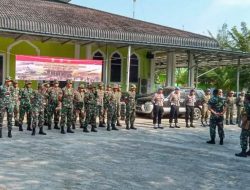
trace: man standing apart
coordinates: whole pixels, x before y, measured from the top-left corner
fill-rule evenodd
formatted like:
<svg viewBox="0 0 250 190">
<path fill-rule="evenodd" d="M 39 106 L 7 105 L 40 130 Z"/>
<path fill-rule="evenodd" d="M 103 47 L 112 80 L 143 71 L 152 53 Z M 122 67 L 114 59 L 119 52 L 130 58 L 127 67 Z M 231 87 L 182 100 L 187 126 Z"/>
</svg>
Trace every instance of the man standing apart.
<svg viewBox="0 0 250 190">
<path fill-rule="evenodd" d="M 13 108 L 14 104 L 13 103 L 13 88 L 11 85 L 12 81 L 10 77 L 7 77 L 5 80 L 5 84 L 1 86 L 0 87 L 0 138 L 2 138 L 2 133 L 3 121 L 5 113 L 6 111 L 7 113 L 7 117 L 8 133 L 8 137 L 11 138 L 12 136 L 11 132 L 12 130 L 12 126 Z"/>
<path fill-rule="evenodd" d="M 210 113 L 211 111 L 210 124 L 210 134 L 211 140 L 206 142 L 209 144 L 215 144 L 216 130 L 216 125 L 218 128 L 218 132 L 220 139 L 220 145 L 223 145 L 224 133 L 223 124 L 224 118 L 224 114 L 226 110 L 225 102 L 222 96 L 221 95 L 222 91 L 217 89 L 216 88 L 213 92 L 213 96 L 208 103 Z"/>
</svg>

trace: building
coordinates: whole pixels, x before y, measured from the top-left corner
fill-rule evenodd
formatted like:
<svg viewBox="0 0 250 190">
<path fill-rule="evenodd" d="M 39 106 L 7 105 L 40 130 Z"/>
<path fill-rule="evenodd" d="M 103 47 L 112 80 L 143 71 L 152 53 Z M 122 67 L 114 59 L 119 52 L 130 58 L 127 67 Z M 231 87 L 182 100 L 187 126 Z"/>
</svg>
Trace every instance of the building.
<svg viewBox="0 0 250 190">
<path fill-rule="evenodd" d="M 232 64 L 236 63 L 239 67 L 240 62 L 248 62 L 250 55 L 239 52 L 235 52 L 220 50 L 217 41 L 209 37 L 185 31 L 158 25 L 113 14 L 84 7 L 71 4 L 69 0 L 0 0 L 0 6 L 1 10 L 0 15 L 0 80 L 3 81 L 4 77 L 9 75 L 15 78 L 15 55 L 19 54 L 88 59 L 101 59 L 104 61 L 103 70 L 103 80 L 105 84 L 110 83 L 121 83 L 124 90 L 128 88 L 128 83 L 136 83 L 139 87 L 140 92 L 145 93 L 154 90 L 154 72 L 156 67 L 163 65 L 166 69 L 168 80 L 166 85 L 175 85 L 175 68 L 181 66 L 189 68 L 189 85 L 194 86 L 194 78 L 195 68 L 204 64 L 216 64 L 219 62 L 225 64 Z"/>
</svg>

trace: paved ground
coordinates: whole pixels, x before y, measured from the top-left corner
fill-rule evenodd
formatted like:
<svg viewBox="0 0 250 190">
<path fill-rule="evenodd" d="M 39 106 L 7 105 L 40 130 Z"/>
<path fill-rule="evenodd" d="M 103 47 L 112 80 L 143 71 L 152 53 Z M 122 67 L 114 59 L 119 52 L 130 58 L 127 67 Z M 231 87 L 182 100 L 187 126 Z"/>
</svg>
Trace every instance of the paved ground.
<svg viewBox="0 0 250 190">
<path fill-rule="evenodd" d="M 216 145 L 209 145 L 204 142 L 209 139 L 208 128 L 198 127 L 194 129 L 172 129 L 168 128 L 155 130 L 151 128 L 151 120 L 145 119 L 137 119 L 136 125 L 139 129 L 136 131 L 127 131 L 123 129 L 118 132 L 114 131 L 108 132 L 101 128 L 97 134 L 92 133 L 88 134 L 82 133 L 80 129 L 77 129 L 75 134 L 60 135 L 59 131 L 53 130 L 49 132 L 47 136 L 38 136 L 32 137 L 28 131 L 21 133 L 15 127 L 12 140 L 7 138 L 7 129 L 4 130 L 4 138 L 0 140 L 0 147 L 1 151 L 0 162 L 0 189 L 17 190 L 110 190 L 138 190 L 195 189 L 199 190 L 230 189 L 249 189 L 250 180 L 249 175 L 250 171 L 249 158 L 238 158 L 233 155 L 240 150 L 239 141 L 240 129 L 235 126 L 230 126 L 225 129 L 226 137 L 224 146 L 218 145 L 218 138 Z"/>
</svg>

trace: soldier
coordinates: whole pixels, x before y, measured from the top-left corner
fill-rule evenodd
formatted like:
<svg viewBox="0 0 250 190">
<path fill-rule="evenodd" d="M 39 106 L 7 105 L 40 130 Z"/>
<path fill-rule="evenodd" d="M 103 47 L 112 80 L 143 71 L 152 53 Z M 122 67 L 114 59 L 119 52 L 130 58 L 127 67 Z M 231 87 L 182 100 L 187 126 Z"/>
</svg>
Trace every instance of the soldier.
<svg viewBox="0 0 250 190">
<path fill-rule="evenodd" d="M 48 129 L 51 129 L 53 115 L 54 117 L 54 129 L 60 129 L 58 125 L 60 116 L 60 105 L 59 98 L 62 94 L 62 90 L 59 86 L 59 84 L 58 80 L 54 80 L 53 85 L 53 87 L 50 87 L 48 91 Z"/>
<path fill-rule="evenodd" d="M 119 130 L 116 127 L 117 113 L 117 109 L 118 105 L 117 107 L 118 102 L 116 97 L 115 96 L 114 92 L 110 91 L 110 93 L 105 93 L 105 100 L 107 104 L 107 131 L 114 130 Z M 114 88 L 117 89 L 118 87 L 118 85 L 114 85 Z"/>
<path fill-rule="evenodd" d="M 116 106 L 117 104 L 116 112 L 117 116 L 116 117 L 117 121 L 116 125 L 119 126 L 123 126 L 120 124 L 120 120 L 121 106 L 121 97 L 122 95 L 121 90 L 118 84 L 115 84 L 113 90 L 115 98 L 117 103 Z"/>
<path fill-rule="evenodd" d="M 74 96 L 74 104 L 73 115 L 73 119 L 72 128 L 75 129 L 76 122 L 77 120 L 77 116 L 79 115 L 80 128 L 83 128 L 84 122 L 85 111 L 84 104 L 84 84 L 80 84 L 77 91 L 75 91 Z"/>
<path fill-rule="evenodd" d="M 235 123 L 233 123 L 233 114 L 235 99 L 233 95 L 234 95 L 234 92 L 232 91 L 230 91 L 226 99 L 227 108 L 226 111 L 226 125 L 235 125 Z M 229 121 L 229 115 L 230 117 L 230 124 Z"/>
<path fill-rule="evenodd" d="M 99 127 L 105 127 L 104 122 L 104 116 L 105 118 L 104 111 L 104 95 L 105 91 L 103 89 L 103 83 L 99 83 L 98 86 L 97 93 L 98 97 L 97 102 L 97 108 L 99 119 Z"/>
<path fill-rule="evenodd" d="M 121 120 L 125 120 L 126 110 L 126 105 L 124 101 L 123 94 L 122 96 L 121 94 L 121 98 L 120 105 L 120 111 L 121 109 L 120 114 L 120 118 Z M 121 93 L 122 94 L 121 86 L 120 84 L 119 87 L 119 92 L 121 92 Z"/>
<path fill-rule="evenodd" d="M 45 96 L 45 97 L 48 101 L 48 92 L 48 91 L 50 87 L 50 81 L 44 81 L 43 86 L 43 91 L 45 92 L 43 92 Z M 46 104 L 44 108 L 44 125 L 47 125 L 48 126 L 48 112 L 49 112 L 48 109 L 48 102 L 47 100 L 46 103 Z M 49 129 L 49 126 L 48 129 L 51 130 L 51 126 Z"/>
<path fill-rule="evenodd" d="M 98 98 L 97 93 L 93 87 L 93 85 L 91 84 L 89 84 L 89 89 L 87 93 L 85 95 L 84 99 L 86 112 L 86 116 L 83 128 L 83 132 L 89 133 L 87 132 L 89 132 L 87 128 L 89 123 L 90 125 L 91 123 L 91 132 L 97 132 L 96 128 L 96 124 L 97 106 L 97 100 Z"/>
<path fill-rule="evenodd" d="M 27 130 L 31 131 L 31 119 L 32 115 L 31 106 L 30 98 L 33 92 L 33 89 L 31 87 L 32 82 L 28 80 L 24 82 L 26 83 L 25 84 L 24 88 L 21 89 L 19 93 L 20 101 L 20 107 L 19 124 L 19 131 L 23 131 L 23 128 L 22 128 L 25 112 L 27 115 Z"/>
<path fill-rule="evenodd" d="M 176 87 L 175 90 L 170 96 L 169 100 L 171 105 L 170 112 L 170 117 L 169 121 L 170 125 L 170 128 L 180 128 L 180 126 L 178 124 L 178 119 L 180 103 L 180 88 L 178 87 Z M 173 119 L 175 120 L 175 126 L 172 125 Z"/>
<path fill-rule="evenodd" d="M 250 145 L 249 143 L 249 148 L 248 152 L 246 152 L 248 147 L 248 141 L 250 137 L 250 94 L 247 94 L 245 98 L 244 107 L 243 114 L 242 112 L 241 125 L 241 129 L 242 127 L 240 138 L 240 142 L 242 150 L 240 153 L 236 154 L 235 155 L 239 157 L 245 157 L 250 156 Z"/>
<path fill-rule="evenodd" d="M 222 90 L 215 89 L 213 92 L 213 96 L 208 103 L 210 113 L 211 111 L 210 124 L 210 134 L 211 140 L 206 142 L 209 144 L 215 144 L 216 129 L 216 125 L 218 128 L 218 132 L 220 139 L 220 145 L 223 145 L 224 134 L 223 123 L 224 118 L 224 114 L 226 110 L 226 106 L 225 101 L 222 96 Z"/>
<path fill-rule="evenodd" d="M 136 87 L 133 83 L 130 87 L 130 91 L 128 92 L 124 95 L 126 106 L 126 118 L 125 122 L 126 124 L 126 128 L 127 130 L 132 129 L 136 130 L 137 128 L 134 127 L 135 116 L 136 104 L 135 95 L 136 97 Z M 129 126 L 130 124 L 130 128 Z"/>
<path fill-rule="evenodd" d="M 2 133 L 3 121 L 5 113 L 6 111 L 7 113 L 7 117 L 8 133 L 8 137 L 11 138 L 12 136 L 11 132 L 12 130 L 12 123 L 13 111 L 14 103 L 13 105 L 14 97 L 13 88 L 11 85 L 12 81 L 10 77 L 7 77 L 5 80 L 5 84 L 1 86 L 0 87 L 0 138 L 2 138 Z"/>
<path fill-rule="evenodd" d="M 14 94 L 14 102 L 13 100 L 14 108 L 14 114 L 15 126 L 19 126 L 19 105 L 20 107 L 19 92 L 18 82 L 17 80 L 13 80 Z"/>
<path fill-rule="evenodd" d="M 243 110 L 244 106 L 245 95 L 245 91 L 241 91 L 241 94 L 237 97 L 236 101 L 237 111 L 237 116 L 236 123 L 239 124 L 241 120 L 241 114 Z"/>
<path fill-rule="evenodd" d="M 194 124 L 193 126 L 194 112 L 194 107 L 196 100 L 195 91 L 193 88 L 191 91 L 190 89 L 190 94 L 186 97 L 185 101 L 186 107 L 185 118 L 186 124 L 186 128 L 192 127 L 195 128 Z M 190 125 L 189 127 L 188 121 L 190 118 Z"/>
<path fill-rule="evenodd" d="M 45 87 L 41 84 L 38 84 L 38 90 L 34 90 L 31 96 L 31 100 L 32 120 L 32 134 L 30 135 L 34 136 L 36 132 L 36 128 L 38 125 L 39 129 L 39 134 L 42 135 L 46 135 L 43 130 L 44 118 L 44 112 L 47 100 L 47 96 Z"/>
<path fill-rule="evenodd" d="M 73 117 L 73 106 L 74 90 L 72 87 L 72 83 L 73 83 L 71 79 L 68 79 L 66 82 L 66 86 L 62 89 L 62 93 L 60 97 L 59 95 L 59 98 L 61 102 L 61 120 L 60 124 L 61 128 L 61 133 L 64 134 L 65 134 L 65 130 L 64 129 L 66 121 L 67 121 L 67 133 L 73 133 L 75 132 L 71 130 L 72 121 Z"/>
<path fill-rule="evenodd" d="M 205 92 L 205 94 L 201 101 L 202 105 L 202 113 L 201 122 L 203 127 L 207 126 L 208 125 L 208 121 L 207 123 L 209 116 L 210 118 L 210 111 L 208 109 L 208 101 L 210 100 L 211 96 L 210 88 L 209 90 L 208 88 Z"/>
<path fill-rule="evenodd" d="M 151 102 L 152 102 L 154 106 L 153 111 L 153 121 L 154 129 L 161 128 L 159 129 L 163 129 L 163 126 L 161 126 L 161 121 L 164 110 L 163 111 L 164 97 L 163 92 L 163 88 L 160 87 L 158 90 L 158 92 L 153 95 Z"/>
</svg>

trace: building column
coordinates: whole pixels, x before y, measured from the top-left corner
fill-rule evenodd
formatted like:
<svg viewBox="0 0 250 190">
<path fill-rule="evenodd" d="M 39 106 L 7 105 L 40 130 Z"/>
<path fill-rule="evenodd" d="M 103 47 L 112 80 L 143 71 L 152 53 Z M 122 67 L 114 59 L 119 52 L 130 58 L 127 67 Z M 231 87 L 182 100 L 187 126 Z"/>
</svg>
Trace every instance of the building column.
<svg viewBox="0 0 250 190">
<path fill-rule="evenodd" d="M 109 57 L 108 45 L 106 43 L 106 50 L 104 58 L 103 67 L 103 81 L 106 86 L 108 83 L 109 78 L 108 80 L 108 74 L 109 60 L 110 60 Z"/>
<path fill-rule="evenodd" d="M 130 90 L 129 89 L 129 83 L 130 69 L 130 64 L 131 50 L 131 46 L 128 46 L 127 60 L 126 75 L 126 91 Z"/>
<path fill-rule="evenodd" d="M 89 44 L 87 45 L 86 46 L 86 58 L 88 59 L 92 59 L 92 46 L 93 45 Z"/>
<path fill-rule="evenodd" d="M 147 93 L 150 93 L 155 91 L 155 59 L 153 59 L 155 58 L 151 59 L 150 64 L 151 64 L 150 71 L 150 78 L 147 90 Z"/>
<path fill-rule="evenodd" d="M 175 52 L 168 52 L 167 55 L 167 78 L 166 85 L 169 86 L 175 86 L 175 82 L 176 80 L 175 76 L 176 66 L 176 56 Z"/>
<path fill-rule="evenodd" d="M 192 55 L 189 51 L 188 54 L 188 86 L 190 87 L 194 87 L 194 82 L 195 66 L 195 62 L 193 57 L 193 53 Z"/>
<path fill-rule="evenodd" d="M 75 44 L 74 58 L 79 59 L 80 59 L 80 51 L 81 47 L 80 49 L 80 44 Z"/>
<path fill-rule="evenodd" d="M 235 93 L 237 93 L 237 97 L 240 95 L 238 94 L 240 90 L 240 57 L 238 58 L 237 71 L 237 89 L 236 87 L 237 92 Z"/>
</svg>

